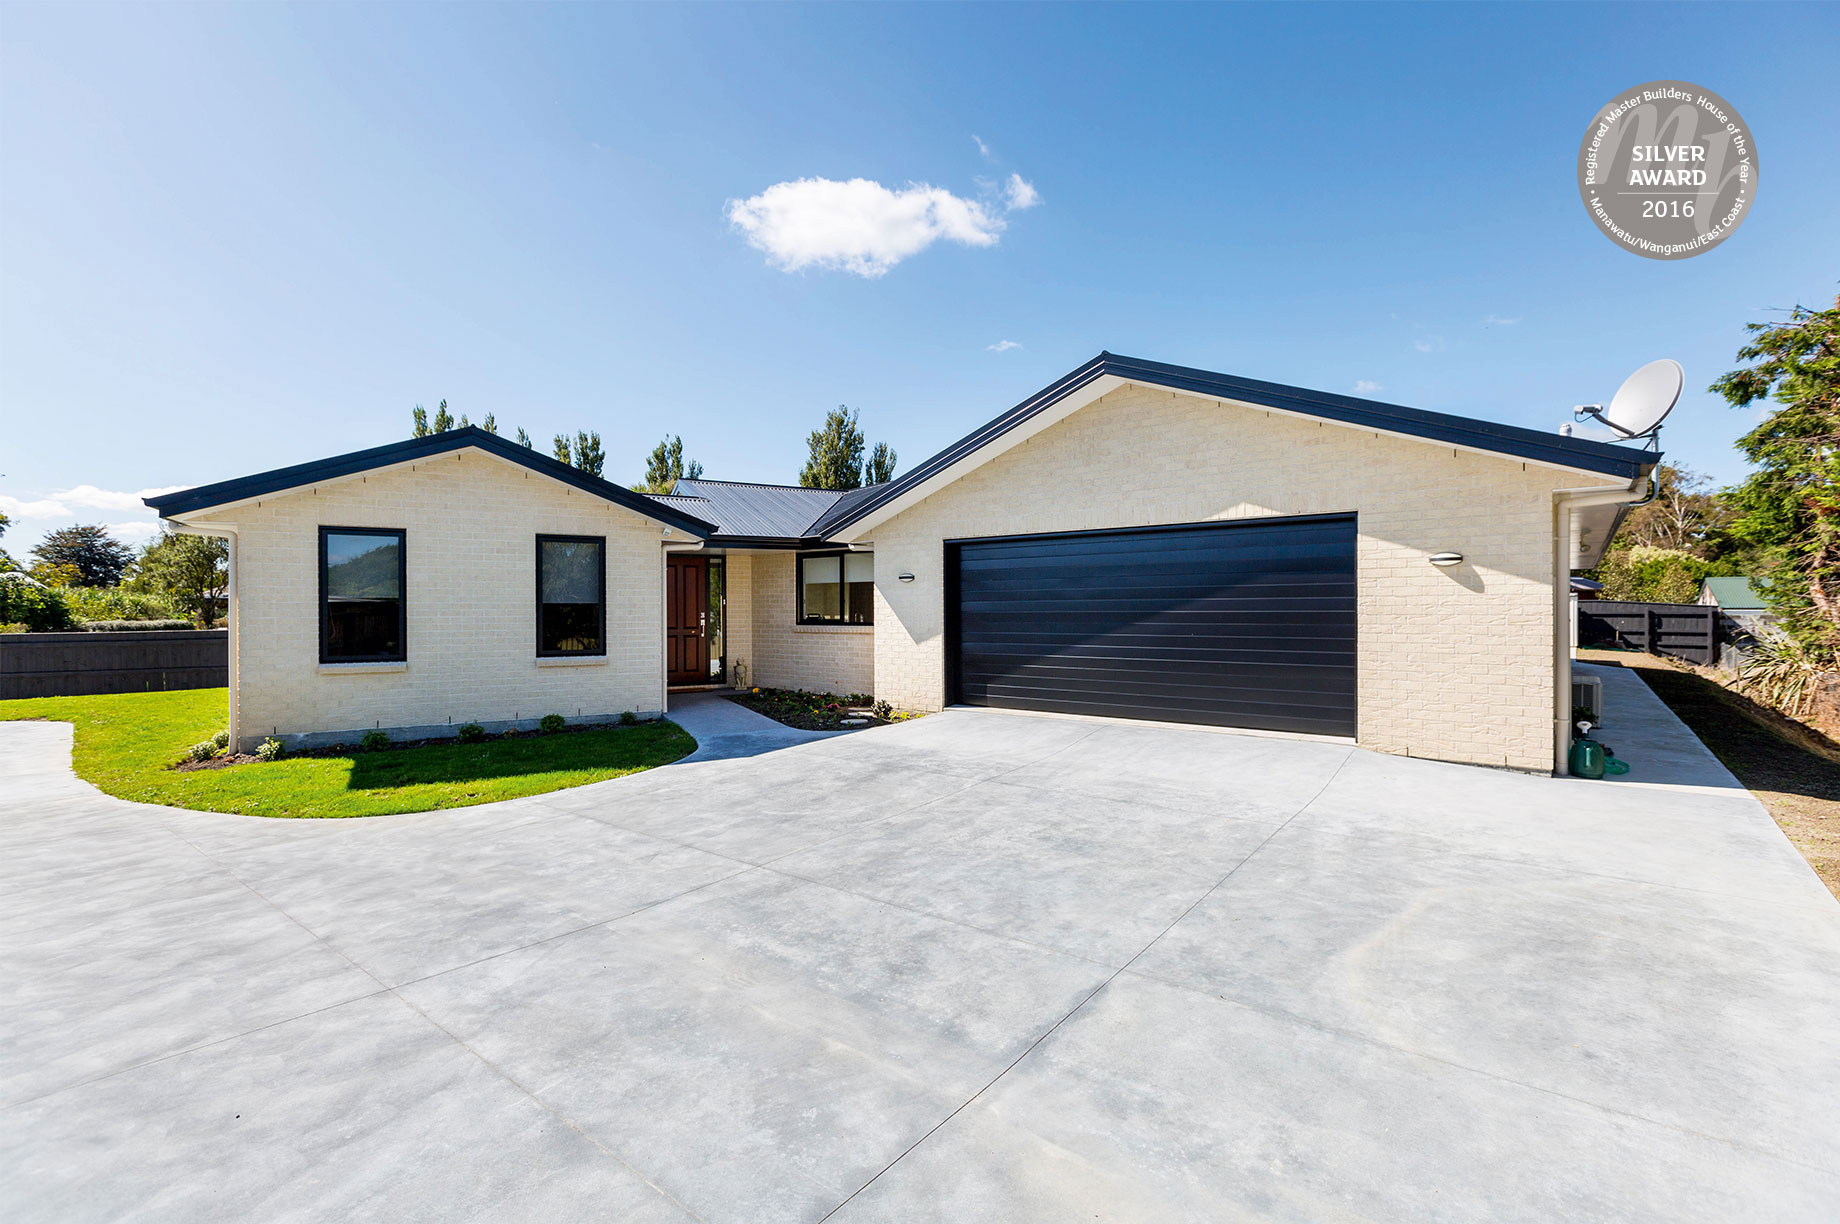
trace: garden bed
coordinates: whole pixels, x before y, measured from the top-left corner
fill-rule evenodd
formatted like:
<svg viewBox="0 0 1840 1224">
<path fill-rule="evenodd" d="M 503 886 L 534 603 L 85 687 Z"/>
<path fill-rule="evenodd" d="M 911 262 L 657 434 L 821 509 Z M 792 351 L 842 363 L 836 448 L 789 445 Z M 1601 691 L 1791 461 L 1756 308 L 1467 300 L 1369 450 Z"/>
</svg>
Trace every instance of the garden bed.
<svg viewBox="0 0 1840 1224">
<path fill-rule="evenodd" d="M 865 694 L 842 695 L 795 690 L 756 688 L 731 694 L 733 700 L 783 724 L 800 729 L 820 731 L 850 730 L 907 720 L 919 716 L 903 711 L 897 711 Z"/>
</svg>

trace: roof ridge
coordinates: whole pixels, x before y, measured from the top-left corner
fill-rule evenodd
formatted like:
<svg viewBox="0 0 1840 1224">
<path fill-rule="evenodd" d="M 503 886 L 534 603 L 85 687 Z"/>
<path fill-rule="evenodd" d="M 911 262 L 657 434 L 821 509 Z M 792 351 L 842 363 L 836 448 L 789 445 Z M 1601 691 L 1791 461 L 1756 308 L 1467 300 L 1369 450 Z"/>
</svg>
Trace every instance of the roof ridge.
<svg viewBox="0 0 1840 1224">
<path fill-rule="evenodd" d="M 722 480 L 705 477 L 685 477 L 682 481 L 740 487 L 746 487 L 817 493 L 834 493 L 840 495 L 856 490 L 821 489 L 798 485 L 791 485 L 754 481 L 740 481 Z"/>
</svg>

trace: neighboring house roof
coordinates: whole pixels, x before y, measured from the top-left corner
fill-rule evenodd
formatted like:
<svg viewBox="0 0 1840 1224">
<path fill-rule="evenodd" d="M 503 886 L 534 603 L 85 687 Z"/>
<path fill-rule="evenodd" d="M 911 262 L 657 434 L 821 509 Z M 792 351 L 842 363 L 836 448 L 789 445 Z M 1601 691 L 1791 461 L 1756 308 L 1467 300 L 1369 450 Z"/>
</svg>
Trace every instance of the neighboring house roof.
<svg viewBox="0 0 1840 1224">
<path fill-rule="evenodd" d="M 1725 611 L 1764 611 L 1768 606 L 1748 577 L 1733 576 L 1729 577 L 1708 577 L 1703 582 L 1702 593 L 1711 596 L 1713 602 Z"/>
<path fill-rule="evenodd" d="M 824 523 L 883 487 L 873 486 L 847 492 L 745 482 L 731 482 L 699 478 L 678 480 L 671 495 L 656 495 L 652 499 L 715 524 L 719 528 L 711 543 L 745 540 L 792 544 L 817 542 L 824 534 Z"/>
<path fill-rule="evenodd" d="M 846 512 L 828 516 L 822 525 L 828 534 L 868 519 L 875 512 L 971 460 L 973 456 L 1043 416 L 1069 400 L 1090 400 L 1094 383 L 1104 390 L 1128 384 L 1157 386 L 1510 457 L 1631 480 L 1654 469 L 1660 453 L 1520 427 L 1116 355 L 1103 353 L 851 506 Z"/>
<path fill-rule="evenodd" d="M 1570 579 L 1570 590 L 1574 593 L 1589 593 L 1600 592 L 1604 589 L 1604 585 L 1597 581 L 1573 575 Z"/>
<path fill-rule="evenodd" d="M 475 448 L 701 538 L 707 538 L 717 530 L 714 524 L 690 511 L 661 503 L 656 499 L 612 483 L 473 425 L 334 457 L 144 499 L 163 518 L 173 518 L 466 449 Z"/>
</svg>

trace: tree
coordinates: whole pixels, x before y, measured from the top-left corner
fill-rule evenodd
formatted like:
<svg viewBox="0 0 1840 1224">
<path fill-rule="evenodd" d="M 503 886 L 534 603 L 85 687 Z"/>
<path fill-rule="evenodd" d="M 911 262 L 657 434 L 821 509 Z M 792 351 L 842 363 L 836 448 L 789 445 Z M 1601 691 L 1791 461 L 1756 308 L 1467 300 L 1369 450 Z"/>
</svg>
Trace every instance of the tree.
<svg viewBox="0 0 1840 1224">
<path fill-rule="evenodd" d="M 1840 298 L 1833 307 L 1819 312 L 1797 305 L 1784 323 L 1745 325 L 1754 338 L 1737 352 L 1738 360 L 1752 364 L 1723 375 L 1709 388 L 1740 409 L 1766 397 L 1780 405 L 1736 444 L 1757 469 L 1727 495 L 1735 513 L 1731 533 L 1765 550 L 1774 563 L 1764 595 L 1790 633 L 1829 652 L 1840 642 Z"/>
<path fill-rule="evenodd" d="M 808 435 L 809 457 L 799 477 L 801 487 L 848 491 L 892 478 L 897 454 L 885 443 L 878 443 L 866 459 L 867 442 L 858 424 L 858 413 L 842 404 L 828 414 L 822 427 Z"/>
<path fill-rule="evenodd" d="M 131 586 L 163 595 L 174 605 L 190 613 L 201 628 L 208 628 L 215 619 L 228 588 L 228 549 L 226 540 L 215 537 L 166 533 L 144 550 Z"/>
<path fill-rule="evenodd" d="M 518 427 L 516 440 L 518 444 L 528 449 L 534 449 L 534 443 L 526 431 L 522 427 Z"/>
<path fill-rule="evenodd" d="M 17 570 L 18 566 L 4 549 L 0 547 L 0 572 L 7 572 Z M 4 537 L 5 532 L 10 523 L 10 517 L 0 512 L 0 537 Z"/>
<path fill-rule="evenodd" d="M 453 428 L 455 423 L 448 409 L 447 402 L 443 399 L 439 404 L 431 426 L 425 409 L 419 403 L 412 411 L 412 437 L 418 438 L 447 431 Z M 466 424 L 463 417 L 461 424 Z"/>
<path fill-rule="evenodd" d="M 1612 547 L 1591 574 L 1605 586 L 1602 594 L 1604 599 L 1664 603 L 1697 603 L 1704 578 L 1730 574 L 1732 567 L 1715 561 L 1708 561 L 1683 550 L 1637 545 Z"/>
<path fill-rule="evenodd" d="M 864 483 L 870 485 L 885 483 L 893 479 L 897 457 L 896 452 L 885 442 L 878 442 L 871 452 L 865 466 Z"/>
<path fill-rule="evenodd" d="M 801 487 L 846 491 L 861 487 L 865 440 L 858 426 L 858 414 L 843 404 L 828 414 L 822 427 L 808 435 L 808 459 L 798 478 Z"/>
<path fill-rule="evenodd" d="M 593 476 L 601 477 L 604 466 L 604 453 L 598 432 L 578 431 L 573 441 L 565 434 L 554 435 L 552 446 L 554 457 L 561 462 L 568 464 Z M 519 439 L 524 440 L 521 430 Z"/>
<path fill-rule="evenodd" d="M 1708 478 L 1688 468 L 1662 462 L 1655 471 L 1656 495 L 1652 501 L 1631 511 L 1620 528 L 1619 539 L 1629 545 L 1690 552 L 1709 557 L 1715 552 L 1714 537 L 1729 517 L 1719 497 L 1713 492 Z"/>
<path fill-rule="evenodd" d="M 578 432 L 575 441 L 573 464 L 576 468 L 598 478 L 602 476 L 604 465 L 604 453 L 598 432 Z"/>
<path fill-rule="evenodd" d="M 50 533 L 32 551 L 33 558 L 46 565 L 74 565 L 81 574 L 80 585 L 92 587 L 116 586 L 134 559 L 130 549 L 112 537 L 103 525 L 78 525 Z"/>
<path fill-rule="evenodd" d="M 703 473 L 703 466 L 693 458 L 686 463 L 683 457 L 683 445 L 681 436 L 667 436 L 648 455 L 645 480 L 634 487 L 638 491 L 656 494 L 669 494 L 680 479 L 698 479 Z"/>
<path fill-rule="evenodd" d="M 495 414 L 488 413 L 482 422 L 481 427 L 485 432 L 496 436 L 499 432 L 495 419 Z"/>
</svg>

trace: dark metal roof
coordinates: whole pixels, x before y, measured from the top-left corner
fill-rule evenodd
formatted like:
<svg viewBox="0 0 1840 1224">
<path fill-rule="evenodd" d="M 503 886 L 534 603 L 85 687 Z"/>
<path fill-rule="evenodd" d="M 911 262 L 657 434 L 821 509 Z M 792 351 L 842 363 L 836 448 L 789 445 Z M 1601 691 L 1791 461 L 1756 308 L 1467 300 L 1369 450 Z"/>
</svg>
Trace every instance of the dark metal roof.
<svg viewBox="0 0 1840 1224">
<path fill-rule="evenodd" d="M 699 479 L 679 479 L 669 500 L 680 505 L 684 498 L 699 499 L 703 506 L 687 510 L 716 524 L 721 535 L 761 538 L 802 538 L 809 527 L 844 495 L 840 491 L 755 483 Z"/>
<path fill-rule="evenodd" d="M 586 492 L 705 539 L 717 529 L 714 524 L 696 515 L 579 470 L 546 455 L 473 425 L 377 447 L 145 499 L 145 503 L 163 517 L 181 515 L 472 447 L 520 465 Z"/>
<path fill-rule="evenodd" d="M 718 532 L 711 541 L 792 546 L 819 543 L 827 532 L 826 524 L 873 495 L 884 486 L 876 485 L 846 492 L 781 485 L 720 481 L 699 478 L 678 480 L 671 495 L 655 495 L 654 500 L 717 524 Z"/>
<path fill-rule="evenodd" d="M 1630 479 L 1650 471 L 1659 459 L 1659 453 L 1520 427 L 1116 355 L 1104 352 L 896 479 L 842 511 L 826 516 L 820 525 L 825 534 L 834 533 L 921 484 L 1098 379 L 1108 377 L 1238 401 L 1384 431 Z"/>
</svg>

